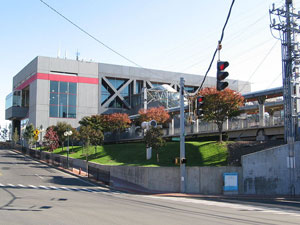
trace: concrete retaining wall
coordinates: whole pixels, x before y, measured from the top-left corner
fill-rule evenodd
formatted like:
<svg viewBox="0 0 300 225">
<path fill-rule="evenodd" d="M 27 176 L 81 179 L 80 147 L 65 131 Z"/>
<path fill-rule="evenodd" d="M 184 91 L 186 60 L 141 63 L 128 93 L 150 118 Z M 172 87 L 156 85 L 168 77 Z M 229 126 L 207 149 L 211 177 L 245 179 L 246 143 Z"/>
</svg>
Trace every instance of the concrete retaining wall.
<svg viewBox="0 0 300 225">
<path fill-rule="evenodd" d="M 244 187 L 244 194 L 271 195 L 283 195 L 292 194 L 291 185 L 294 184 L 294 190 L 295 194 L 300 195 L 300 169 L 299 165 L 300 161 L 300 142 L 295 142 L 295 164 L 296 168 L 292 169 L 288 168 L 287 163 L 287 158 L 289 155 L 289 146 L 285 145 L 254 153 L 248 155 L 242 156 L 243 177 Z"/>
<path fill-rule="evenodd" d="M 123 166 L 108 166 L 92 163 L 88 165 L 110 172 L 111 182 L 114 186 L 128 186 L 139 189 L 142 188 L 150 191 L 167 192 L 180 192 L 180 167 L 145 167 Z M 187 167 L 187 182 L 186 191 L 189 193 L 214 194 L 223 194 L 223 173 L 236 172 L 239 174 L 239 191 L 243 190 L 242 167 Z"/>
<path fill-rule="evenodd" d="M 89 168 L 100 173 L 106 172 L 109 177 L 109 183 L 114 186 L 123 187 L 129 187 L 132 189 L 161 192 L 180 192 L 180 167 L 146 167 L 124 166 L 112 166 L 102 165 L 90 162 L 88 164 Z M 223 173 L 236 172 L 239 174 L 239 190 L 243 190 L 242 175 L 242 167 L 187 167 L 187 178 L 186 189 L 187 193 L 216 194 L 223 194 Z M 66 156 L 63 156 L 51 153 L 38 151 L 39 150 L 30 150 L 23 148 L 22 152 L 27 154 L 32 157 L 40 159 L 47 162 L 52 165 L 67 168 L 67 161 Z M 83 169 L 81 170 L 86 171 L 86 164 L 84 160 L 69 158 L 69 164 L 70 168 Z"/>
</svg>

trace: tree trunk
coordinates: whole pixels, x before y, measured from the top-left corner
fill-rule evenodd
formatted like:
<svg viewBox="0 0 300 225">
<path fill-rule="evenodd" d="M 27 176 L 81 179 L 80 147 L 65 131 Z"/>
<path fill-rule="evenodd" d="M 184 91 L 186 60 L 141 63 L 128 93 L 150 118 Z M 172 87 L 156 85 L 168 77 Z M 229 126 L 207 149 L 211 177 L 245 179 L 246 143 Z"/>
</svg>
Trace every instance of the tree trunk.
<svg viewBox="0 0 300 225">
<path fill-rule="evenodd" d="M 157 151 L 157 163 L 159 163 L 159 153 Z"/>
<path fill-rule="evenodd" d="M 86 154 L 86 171 L 88 175 L 88 154 Z"/>
<path fill-rule="evenodd" d="M 95 144 L 95 155 L 97 152 L 97 146 Z"/>
<path fill-rule="evenodd" d="M 219 136 L 219 142 L 222 142 L 222 131 L 223 125 L 222 127 L 223 124 L 222 123 L 218 123 L 217 126 L 218 126 Z"/>
</svg>

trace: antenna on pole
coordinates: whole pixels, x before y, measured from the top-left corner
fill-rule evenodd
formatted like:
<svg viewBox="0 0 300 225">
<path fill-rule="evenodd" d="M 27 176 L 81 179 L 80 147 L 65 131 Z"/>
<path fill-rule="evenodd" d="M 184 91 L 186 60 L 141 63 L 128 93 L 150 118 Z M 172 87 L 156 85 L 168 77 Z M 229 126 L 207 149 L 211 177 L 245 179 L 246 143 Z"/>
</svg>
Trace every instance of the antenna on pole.
<svg viewBox="0 0 300 225">
<path fill-rule="evenodd" d="M 76 60 L 79 61 L 80 52 L 79 52 L 77 48 L 76 55 Z"/>
</svg>

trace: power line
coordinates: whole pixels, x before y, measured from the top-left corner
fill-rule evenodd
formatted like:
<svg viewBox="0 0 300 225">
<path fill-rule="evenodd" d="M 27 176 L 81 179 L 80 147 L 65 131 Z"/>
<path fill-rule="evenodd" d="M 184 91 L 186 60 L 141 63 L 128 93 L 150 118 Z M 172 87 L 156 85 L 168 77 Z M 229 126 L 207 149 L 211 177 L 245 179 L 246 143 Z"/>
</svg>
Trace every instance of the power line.
<svg viewBox="0 0 300 225">
<path fill-rule="evenodd" d="M 282 76 L 282 72 L 280 72 L 277 77 L 273 80 L 267 88 L 267 89 L 272 88 L 270 87 L 274 84 L 275 80 L 276 82 L 278 78 Z"/>
<path fill-rule="evenodd" d="M 94 36 L 88 32 L 78 25 L 76 24 L 61 13 L 59 12 L 51 6 L 42 0 L 40 0 L 41 2 L 57 14 L 70 23 L 77 28 L 82 32 L 84 33 L 106 48 L 118 55 L 127 61 L 133 64 L 138 67 L 145 69 L 143 67 L 132 60 L 118 52 L 104 43 Z"/>
<path fill-rule="evenodd" d="M 252 77 L 253 77 L 260 67 L 264 62 L 270 54 L 278 42 L 279 41 L 276 41 L 271 48 L 267 53 L 265 56 L 255 69 L 253 73 L 251 75 L 247 81 L 248 82 L 250 81 Z M 246 85 L 246 82 L 240 91 L 241 92 L 242 92 Z"/>
<path fill-rule="evenodd" d="M 208 68 L 205 74 L 202 82 L 200 86 L 196 91 L 195 93 L 198 93 L 199 89 L 200 91 L 204 83 L 209 71 L 210 71 L 211 67 L 212 64 L 215 58 L 216 54 L 218 50 L 218 48 L 216 48 L 213 54 L 213 56 Z M 227 17 L 224 25 L 222 30 L 221 37 L 218 43 L 221 44 L 224 36 L 225 29 L 231 14 L 232 8 L 234 4 L 235 0 L 232 0 L 232 1 Z"/>
</svg>

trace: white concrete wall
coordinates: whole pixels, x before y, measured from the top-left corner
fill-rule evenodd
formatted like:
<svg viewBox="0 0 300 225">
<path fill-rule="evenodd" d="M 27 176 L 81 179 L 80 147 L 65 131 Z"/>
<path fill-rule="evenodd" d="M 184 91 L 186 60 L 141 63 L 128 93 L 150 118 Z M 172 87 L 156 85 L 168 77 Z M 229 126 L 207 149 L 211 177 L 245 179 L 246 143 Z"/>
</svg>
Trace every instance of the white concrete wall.
<svg viewBox="0 0 300 225">
<path fill-rule="evenodd" d="M 287 158 L 289 155 L 289 150 L 288 145 L 285 145 L 254 153 L 248 155 L 242 156 L 243 177 L 244 187 L 244 194 L 269 195 L 287 195 L 292 193 L 290 191 L 291 177 L 292 174 L 293 176 L 295 187 L 296 194 L 300 195 L 300 166 L 299 168 L 300 160 L 300 142 L 295 142 L 295 149 L 296 169 L 291 169 L 287 168 Z"/>
</svg>

